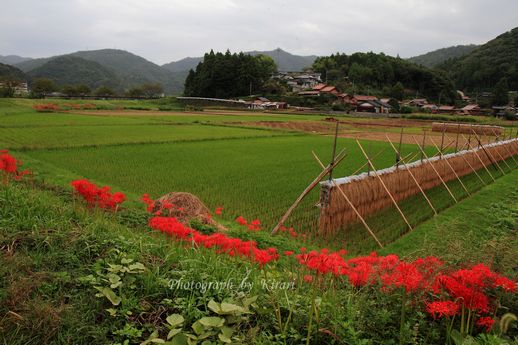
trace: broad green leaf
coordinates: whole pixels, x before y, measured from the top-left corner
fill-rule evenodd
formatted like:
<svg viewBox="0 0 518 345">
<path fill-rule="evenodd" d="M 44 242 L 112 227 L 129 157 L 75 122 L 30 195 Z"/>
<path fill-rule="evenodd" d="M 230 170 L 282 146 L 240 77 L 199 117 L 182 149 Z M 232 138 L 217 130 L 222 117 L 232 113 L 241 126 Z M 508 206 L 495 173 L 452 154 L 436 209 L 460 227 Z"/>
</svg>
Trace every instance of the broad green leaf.
<svg viewBox="0 0 518 345">
<path fill-rule="evenodd" d="M 182 334 L 179 334 L 175 336 L 174 337 L 170 342 L 171 345 L 186 345 L 188 344 L 186 335 Z"/>
<path fill-rule="evenodd" d="M 233 328 L 224 326 L 224 327 L 221 328 L 221 330 L 222 334 L 229 338 L 231 337 L 234 331 L 234 329 Z"/>
<path fill-rule="evenodd" d="M 134 270 L 141 271 L 145 270 L 145 266 L 141 263 L 137 262 L 128 267 L 130 271 L 136 271 Z"/>
<path fill-rule="evenodd" d="M 208 308 L 212 310 L 214 312 L 219 315 L 221 312 L 221 308 L 220 304 L 216 302 L 212 299 L 211 299 L 208 304 Z"/>
<path fill-rule="evenodd" d="M 241 307 L 237 305 L 224 302 L 222 302 L 221 305 L 221 312 L 225 314 L 242 312 L 246 311 Z"/>
<path fill-rule="evenodd" d="M 198 321 L 197 321 L 191 326 L 197 335 L 203 334 L 202 333 L 204 332 L 204 328 L 202 324 Z"/>
<path fill-rule="evenodd" d="M 127 258 L 123 258 L 121 261 L 122 264 L 128 264 L 134 261 L 132 260 L 134 259 Z"/>
<path fill-rule="evenodd" d="M 243 301 L 243 305 L 247 308 L 253 303 L 257 300 L 258 296 L 252 296 L 254 297 L 247 298 Z"/>
<path fill-rule="evenodd" d="M 176 335 L 180 333 L 183 330 L 180 328 L 176 328 L 171 330 L 170 331 L 167 336 L 167 338 L 168 340 L 172 338 Z"/>
<path fill-rule="evenodd" d="M 116 295 L 113 290 L 107 287 L 102 288 L 98 287 L 94 287 L 99 291 L 115 306 L 119 305 L 121 301 L 121 298 Z"/>
<path fill-rule="evenodd" d="M 225 321 L 223 318 L 217 317 L 204 317 L 197 321 L 198 322 L 204 326 L 209 327 L 222 327 Z"/>
<path fill-rule="evenodd" d="M 224 335 L 225 334 L 220 333 L 219 335 L 218 333 L 218 338 L 222 341 L 226 343 L 231 343 L 231 339 Z"/>
<path fill-rule="evenodd" d="M 184 321 L 184 319 L 182 315 L 178 314 L 172 314 L 166 318 L 166 320 L 169 324 L 173 328 L 183 323 Z"/>
</svg>

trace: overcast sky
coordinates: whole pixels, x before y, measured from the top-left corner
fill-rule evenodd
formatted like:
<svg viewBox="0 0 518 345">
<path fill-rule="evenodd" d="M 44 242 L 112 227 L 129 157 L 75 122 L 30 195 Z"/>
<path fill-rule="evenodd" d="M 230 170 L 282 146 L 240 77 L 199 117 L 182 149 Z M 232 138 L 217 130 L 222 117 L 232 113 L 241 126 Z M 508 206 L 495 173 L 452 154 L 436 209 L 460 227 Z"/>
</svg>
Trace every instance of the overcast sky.
<svg viewBox="0 0 518 345">
<path fill-rule="evenodd" d="M 31 57 L 43 57 L 83 50 L 114 48 L 127 50 L 159 64 L 177 60 L 189 56 L 200 56 L 211 48 L 220 51 L 228 49 L 232 51 L 269 50 L 279 47 L 292 53 L 302 55 L 326 55 L 338 51 L 348 53 L 359 51 L 371 51 L 408 57 L 451 45 L 475 43 L 480 44 L 518 25 L 518 0 L 288 0 L 284 1 L 264 0 L 22 0 L 4 1 L 0 17 L 0 55 L 14 54 Z"/>
</svg>

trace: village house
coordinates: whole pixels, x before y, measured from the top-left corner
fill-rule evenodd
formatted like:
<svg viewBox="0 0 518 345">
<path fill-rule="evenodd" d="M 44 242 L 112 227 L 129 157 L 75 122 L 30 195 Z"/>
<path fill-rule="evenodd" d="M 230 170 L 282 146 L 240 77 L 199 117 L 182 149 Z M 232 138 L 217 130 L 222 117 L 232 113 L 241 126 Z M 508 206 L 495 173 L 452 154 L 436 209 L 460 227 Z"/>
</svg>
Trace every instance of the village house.
<svg viewBox="0 0 518 345">
<path fill-rule="evenodd" d="M 443 114 L 453 114 L 455 112 L 455 108 L 454 106 L 444 105 L 440 105 L 438 109 L 438 113 Z"/>
<path fill-rule="evenodd" d="M 468 104 L 459 110 L 459 114 L 466 115 L 479 115 L 482 113 L 481 110 L 480 106 L 477 104 Z"/>
<path fill-rule="evenodd" d="M 299 92 L 305 90 L 311 89 L 322 82 L 320 73 L 315 73 L 285 72 L 279 72 L 272 78 L 285 81 L 290 89 L 291 92 Z"/>
<path fill-rule="evenodd" d="M 423 111 L 428 112 L 433 114 L 438 113 L 438 111 L 439 107 L 437 105 L 433 104 L 426 104 L 421 107 L 422 112 Z"/>
</svg>

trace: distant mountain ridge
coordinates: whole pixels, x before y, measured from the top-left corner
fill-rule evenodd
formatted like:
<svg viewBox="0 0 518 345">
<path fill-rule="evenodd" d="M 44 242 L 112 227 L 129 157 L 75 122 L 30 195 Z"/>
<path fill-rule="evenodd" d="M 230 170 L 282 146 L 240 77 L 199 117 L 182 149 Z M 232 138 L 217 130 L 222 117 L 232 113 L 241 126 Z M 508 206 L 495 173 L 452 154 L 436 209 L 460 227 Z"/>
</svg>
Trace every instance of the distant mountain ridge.
<svg viewBox="0 0 518 345">
<path fill-rule="evenodd" d="M 253 51 L 245 52 L 245 54 L 256 55 L 263 55 L 270 56 L 276 63 L 279 71 L 301 71 L 305 68 L 310 67 L 317 58 L 315 55 L 307 56 L 294 55 L 279 48 L 269 51 Z M 163 67 L 173 72 L 187 72 L 191 69 L 195 69 L 198 63 L 202 61 L 204 57 L 189 57 L 177 61 L 164 64 Z"/>
<path fill-rule="evenodd" d="M 409 58 L 407 60 L 413 63 L 427 67 L 431 68 L 436 66 L 448 60 L 448 59 L 457 58 L 467 55 L 480 46 L 472 44 L 470 45 L 460 45 L 444 48 L 438 49 L 424 54 Z"/>
<path fill-rule="evenodd" d="M 79 58 L 83 60 L 96 63 L 98 65 L 91 65 L 98 76 L 106 77 L 110 74 L 115 81 L 108 84 L 113 85 L 118 85 L 118 90 L 125 90 L 146 83 L 159 83 L 163 86 L 166 93 L 178 94 L 182 92 L 183 88 L 183 80 L 179 80 L 174 76 L 172 72 L 141 57 L 123 50 L 111 49 L 100 49 L 102 50 L 80 51 L 74 53 L 46 58 L 34 59 L 16 64 L 16 66 L 30 75 L 45 75 L 50 78 L 61 84 L 64 76 L 60 74 L 59 78 L 53 76 L 53 72 L 58 71 L 55 64 L 48 65 L 53 60 L 67 64 L 74 64 L 77 66 L 88 64 L 79 60 L 61 59 L 63 57 L 72 57 Z M 84 73 L 79 74 L 72 68 L 65 67 L 71 75 L 68 80 L 77 84 L 83 83 L 95 88 L 97 83 L 95 83 Z M 101 85 L 110 86 L 105 83 Z M 50 66 L 50 71 L 46 70 Z M 84 80 L 85 76 L 88 80 Z"/>
<path fill-rule="evenodd" d="M 19 55 L 8 55 L 6 56 L 0 55 L 0 63 L 6 64 L 9 65 L 14 65 L 23 62 L 27 61 L 32 60 L 32 58 L 17 56 Z"/>
</svg>

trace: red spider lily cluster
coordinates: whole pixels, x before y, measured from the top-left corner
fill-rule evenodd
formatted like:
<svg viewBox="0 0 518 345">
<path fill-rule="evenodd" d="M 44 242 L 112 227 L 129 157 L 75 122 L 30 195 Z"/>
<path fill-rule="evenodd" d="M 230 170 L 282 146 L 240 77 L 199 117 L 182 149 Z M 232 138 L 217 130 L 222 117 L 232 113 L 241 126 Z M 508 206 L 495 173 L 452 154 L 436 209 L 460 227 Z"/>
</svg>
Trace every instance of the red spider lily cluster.
<svg viewBox="0 0 518 345">
<path fill-rule="evenodd" d="M 97 186 L 86 179 L 71 181 L 72 186 L 77 193 L 82 196 L 87 203 L 89 207 L 97 207 L 114 211 L 117 211 L 118 207 L 126 200 L 126 195 L 120 192 L 111 193 L 111 190 L 109 186 L 99 187 Z"/>
<path fill-rule="evenodd" d="M 46 103 L 44 104 L 36 104 L 32 107 L 38 112 L 52 112 L 60 110 L 60 108 L 58 105 L 51 103 Z"/>
<path fill-rule="evenodd" d="M 141 198 L 140 200 L 146 205 L 146 208 L 147 212 L 152 212 L 153 208 L 154 210 L 155 201 L 148 195 L 150 194 L 144 194 Z"/>
<path fill-rule="evenodd" d="M 149 220 L 149 226 L 154 229 L 166 234 L 174 237 L 179 240 L 189 242 L 201 247 L 217 249 L 218 253 L 223 253 L 232 256 L 243 257 L 248 258 L 257 263 L 262 267 L 266 264 L 279 258 L 276 248 L 258 249 L 256 241 L 244 241 L 238 238 L 234 238 L 228 237 L 224 234 L 220 233 L 215 233 L 210 235 L 206 235 L 199 232 L 186 226 L 173 217 L 154 217 Z"/>
<path fill-rule="evenodd" d="M 223 210 L 223 207 L 216 207 L 214 213 L 216 215 L 221 215 Z"/>
<path fill-rule="evenodd" d="M 426 311 L 434 318 L 453 317 L 468 311 L 473 315 L 473 320 L 478 316 L 477 326 L 489 330 L 493 323 L 493 319 L 488 315 L 494 312 L 496 305 L 493 297 L 497 290 L 508 292 L 516 292 L 516 282 L 509 279 L 492 271 L 485 265 L 479 264 L 469 269 L 462 269 L 454 271 L 449 271 L 442 261 L 435 257 L 420 258 L 411 262 L 402 261 L 396 255 L 378 256 L 375 252 L 368 256 L 345 259 L 345 250 L 330 252 L 326 249 L 306 253 L 305 248 L 301 248 L 301 253 L 295 256 L 298 262 L 320 276 L 328 274 L 335 276 L 345 276 L 353 286 L 359 287 L 366 286 L 378 286 L 383 293 L 400 288 L 408 294 L 412 294 L 419 297 L 426 307 Z"/>
<path fill-rule="evenodd" d="M 235 219 L 235 221 L 240 225 L 245 226 L 251 231 L 260 231 L 261 229 L 261 224 L 260 220 L 256 219 L 249 222 L 242 216 L 240 216 Z"/>
<path fill-rule="evenodd" d="M 22 165 L 22 162 L 18 160 L 7 151 L 9 150 L 0 150 L 0 172 L 3 172 L 4 178 L 4 182 L 7 182 L 8 179 L 11 178 L 15 180 L 21 180 L 25 176 L 30 174 L 30 170 L 24 170 L 20 171 L 18 166 Z"/>
</svg>

